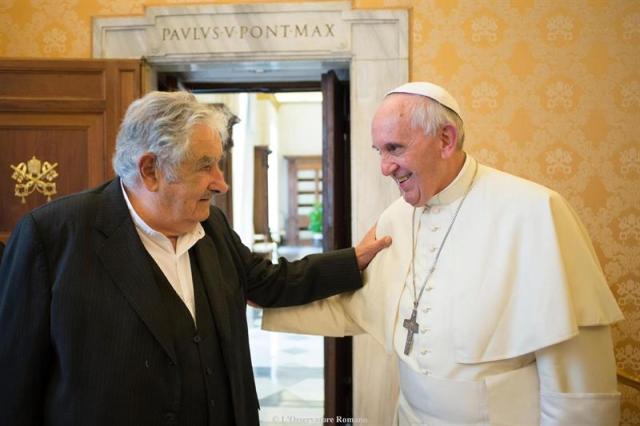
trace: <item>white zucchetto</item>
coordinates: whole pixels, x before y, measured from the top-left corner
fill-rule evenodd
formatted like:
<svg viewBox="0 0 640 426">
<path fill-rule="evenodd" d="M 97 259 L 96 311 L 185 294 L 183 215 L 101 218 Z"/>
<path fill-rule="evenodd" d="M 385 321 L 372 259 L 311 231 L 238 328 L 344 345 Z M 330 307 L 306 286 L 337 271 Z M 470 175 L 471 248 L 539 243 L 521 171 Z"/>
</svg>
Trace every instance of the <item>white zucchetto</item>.
<svg viewBox="0 0 640 426">
<path fill-rule="evenodd" d="M 462 120 L 463 117 L 459 105 L 455 98 L 446 90 L 440 86 L 429 82 L 408 82 L 388 92 L 387 96 L 391 94 L 397 93 L 412 94 L 427 97 L 454 111 Z"/>
</svg>

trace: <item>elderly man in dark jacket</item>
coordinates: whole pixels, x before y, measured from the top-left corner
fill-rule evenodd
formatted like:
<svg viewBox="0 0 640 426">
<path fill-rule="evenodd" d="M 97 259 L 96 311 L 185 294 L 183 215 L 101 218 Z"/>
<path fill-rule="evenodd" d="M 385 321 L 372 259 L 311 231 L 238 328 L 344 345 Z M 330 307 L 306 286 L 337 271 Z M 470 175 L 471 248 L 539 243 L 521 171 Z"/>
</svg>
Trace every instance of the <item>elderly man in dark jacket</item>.
<svg viewBox="0 0 640 426">
<path fill-rule="evenodd" d="M 360 271 L 390 240 L 375 240 L 372 232 L 358 247 L 274 265 L 249 251 L 230 227 L 222 213 L 210 204 L 212 195 L 228 190 L 218 165 L 223 154 L 224 126 L 216 113 L 189 94 L 154 92 L 131 104 L 117 139 L 114 167 L 119 177 L 97 188 L 52 202 L 24 216 L 13 232 L 0 268 L 0 425 L 189 425 L 258 425 L 258 404 L 252 373 L 245 310 L 247 299 L 264 306 L 283 306 L 300 304 L 361 287 Z"/>
</svg>

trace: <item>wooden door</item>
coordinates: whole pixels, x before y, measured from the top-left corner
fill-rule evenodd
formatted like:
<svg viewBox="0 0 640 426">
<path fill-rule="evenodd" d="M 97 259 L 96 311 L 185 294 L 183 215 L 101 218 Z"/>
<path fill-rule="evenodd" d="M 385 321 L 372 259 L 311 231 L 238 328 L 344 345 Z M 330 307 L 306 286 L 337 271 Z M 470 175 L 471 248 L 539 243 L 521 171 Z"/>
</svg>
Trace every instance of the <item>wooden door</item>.
<svg viewBox="0 0 640 426">
<path fill-rule="evenodd" d="M 52 199 L 93 187 L 114 176 L 111 164 L 119 124 L 129 104 L 141 95 L 141 62 L 136 60 L 0 60 L 0 240 L 6 241 L 19 218 L 32 209 Z"/>
<path fill-rule="evenodd" d="M 322 201 L 322 187 L 323 183 L 322 168 L 322 156 L 286 156 L 288 180 L 288 210 L 286 232 L 286 245 L 301 246 L 307 246 L 313 244 L 311 232 L 309 230 L 309 216 L 315 205 Z"/>
<path fill-rule="evenodd" d="M 335 73 L 331 71 L 322 75 L 323 113 L 323 245 L 324 252 L 351 246 L 350 141 L 349 136 L 350 123 L 349 118 L 349 83 L 339 81 Z M 348 418 L 352 417 L 352 338 L 325 338 L 325 417 L 332 418 L 339 416 Z"/>
</svg>

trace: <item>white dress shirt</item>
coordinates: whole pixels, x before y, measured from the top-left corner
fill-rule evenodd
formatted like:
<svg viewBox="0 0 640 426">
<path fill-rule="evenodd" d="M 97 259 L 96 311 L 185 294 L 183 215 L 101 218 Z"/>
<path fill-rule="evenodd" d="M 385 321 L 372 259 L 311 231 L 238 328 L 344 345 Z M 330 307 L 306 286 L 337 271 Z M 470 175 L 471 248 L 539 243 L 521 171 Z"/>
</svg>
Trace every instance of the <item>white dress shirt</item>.
<svg viewBox="0 0 640 426">
<path fill-rule="evenodd" d="M 130 202 L 123 184 L 121 183 L 123 195 L 139 236 L 144 246 L 161 270 L 177 294 L 187 307 L 195 322 L 196 316 L 194 294 L 193 280 L 188 250 L 206 235 L 203 228 L 199 222 L 191 232 L 178 236 L 175 250 L 169 238 L 150 227 L 137 213 Z"/>
</svg>

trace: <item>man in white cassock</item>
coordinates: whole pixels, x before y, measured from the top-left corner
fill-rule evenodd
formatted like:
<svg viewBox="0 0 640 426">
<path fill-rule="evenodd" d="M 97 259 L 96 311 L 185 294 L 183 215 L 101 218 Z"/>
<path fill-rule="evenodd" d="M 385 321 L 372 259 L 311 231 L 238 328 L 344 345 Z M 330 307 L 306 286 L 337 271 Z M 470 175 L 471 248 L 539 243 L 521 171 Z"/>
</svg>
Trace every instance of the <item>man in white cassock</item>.
<svg viewBox="0 0 640 426">
<path fill-rule="evenodd" d="M 366 271 L 364 289 L 300 307 L 267 310 L 262 324 L 265 329 L 338 336 L 368 333 L 398 357 L 400 392 L 396 422 L 400 425 L 618 425 L 619 401 L 610 325 L 623 317 L 609 289 L 588 236 L 576 213 L 559 194 L 542 186 L 480 164 L 463 150 L 464 132 L 462 115 L 458 103 L 445 89 L 430 83 L 408 83 L 388 93 L 375 115 L 372 126 L 373 146 L 380 154 L 382 173 L 396 181 L 403 195 L 383 212 L 377 224 L 377 235 L 390 235 L 394 240 L 390 248 L 378 254 Z"/>
</svg>

